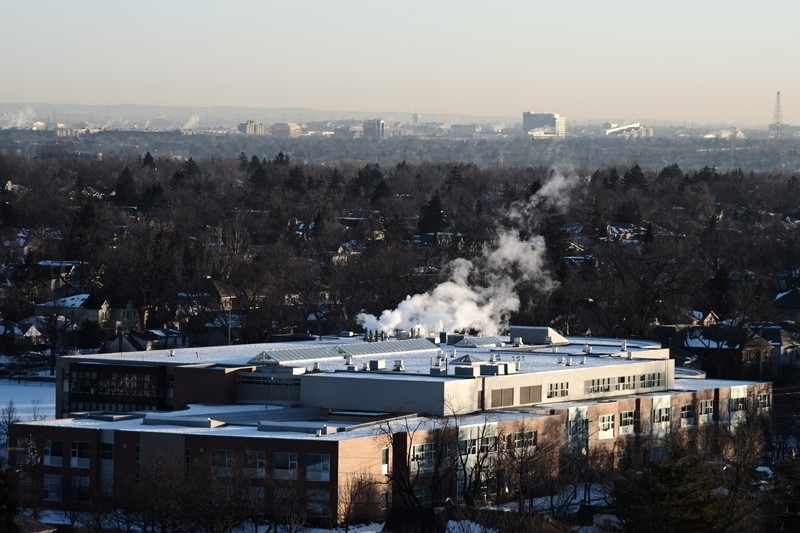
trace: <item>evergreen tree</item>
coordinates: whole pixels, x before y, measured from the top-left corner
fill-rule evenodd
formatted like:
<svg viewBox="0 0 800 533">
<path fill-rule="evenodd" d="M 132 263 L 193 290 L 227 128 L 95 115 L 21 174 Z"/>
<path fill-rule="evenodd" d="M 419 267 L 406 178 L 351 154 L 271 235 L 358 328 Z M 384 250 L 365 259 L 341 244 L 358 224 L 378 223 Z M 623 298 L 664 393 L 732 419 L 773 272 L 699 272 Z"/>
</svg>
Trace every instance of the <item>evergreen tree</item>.
<svg viewBox="0 0 800 533">
<path fill-rule="evenodd" d="M 17 504 L 12 484 L 9 479 L 9 471 L 4 465 L 0 464 L 0 532 L 16 533 L 19 529 L 15 522 L 16 506 Z"/>
<path fill-rule="evenodd" d="M 417 225 L 417 233 L 435 233 L 443 231 L 447 226 L 440 198 L 437 191 L 430 200 L 421 210 Z"/>
<path fill-rule="evenodd" d="M 114 187 L 114 202 L 119 205 L 128 206 L 136 204 L 137 197 L 136 186 L 133 175 L 128 167 L 126 166 L 118 177 Z"/>
<path fill-rule="evenodd" d="M 153 157 L 149 151 L 147 151 L 142 161 L 142 166 L 144 167 L 148 167 L 155 168 L 155 161 Z"/>
<path fill-rule="evenodd" d="M 643 472 L 632 472 L 618 480 L 614 487 L 613 493 L 617 514 L 631 532 L 664 533 L 682 531 L 714 531 L 716 504 L 713 494 L 714 486 L 705 469 L 702 457 L 694 455 L 686 450 L 679 449 L 666 461 L 648 463 Z"/>
</svg>

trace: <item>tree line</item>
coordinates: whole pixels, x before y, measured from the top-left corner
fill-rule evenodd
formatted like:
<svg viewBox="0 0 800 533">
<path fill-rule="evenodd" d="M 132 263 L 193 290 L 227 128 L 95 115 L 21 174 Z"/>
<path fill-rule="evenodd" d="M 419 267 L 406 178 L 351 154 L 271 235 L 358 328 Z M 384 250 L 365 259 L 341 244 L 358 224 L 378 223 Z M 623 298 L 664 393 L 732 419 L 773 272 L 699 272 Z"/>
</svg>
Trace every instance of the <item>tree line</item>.
<svg viewBox="0 0 800 533">
<path fill-rule="evenodd" d="M 676 163 L 652 170 L 634 164 L 600 168 L 584 167 L 561 171 L 546 167 L 481 168 L 471 164 L 400 163 L 386 168 L 374 163 L 307 164 L 281 152 L 267 157 L 242 153 L 227 158 L 191 159 L 156 158 L 149 153 L 88 161 L 35 160 L 8 154 L 0 155 L 0 178 L 7 182 L 0 217 L 7 240 L 25 230 L 25 248 L 6 247 L 5 265 L 32 266 L 38 259 L 69 259 L 85 265 L 79 290 L 99 292 L 117 307 L 132 301 L 151 328 L 174 323 L 179 305 L 177 293 L 199 286 L 209 278 L 229 283 L 244 299 L 236 303 L 246 311 L 241 342 L 260 342 L 277 332 L 331 333 L 359 329 L 354 317 L 363 311 L 373 314 L 393 308 L 408 295 L 428 291 L 446 279 L 448 265 L 454 258 L 472 258 L 493 242 L 500 226 L 546 237 L 548 270 L 556 284 L 552 292 L 524 282 L 519 285 L 522 304 L 512 321 L 552 325 L 572 334 L 645 336 L 653 324 L 681 321 L 691 309 L 714 310 L 719 316 L 758 321 L 772 319 L 771 302 L 780 281 L 796 283 L 798 206 L 792 201 L 800 187 L 796 176 L 719 171 L 712 167 L 685 173 Z M 47 295 L 23 274 L 4 293 L 0 307 L 5 319 L 17 320 L 31 314 L 33 304 Z M 551 180 L 566 177 L 573 181 L 556 201 L 539 201 Z M 525 205 L 524 217 L 509 215 Z M 413 236 L 440 235 L 433 240 Z"/>
</svg>

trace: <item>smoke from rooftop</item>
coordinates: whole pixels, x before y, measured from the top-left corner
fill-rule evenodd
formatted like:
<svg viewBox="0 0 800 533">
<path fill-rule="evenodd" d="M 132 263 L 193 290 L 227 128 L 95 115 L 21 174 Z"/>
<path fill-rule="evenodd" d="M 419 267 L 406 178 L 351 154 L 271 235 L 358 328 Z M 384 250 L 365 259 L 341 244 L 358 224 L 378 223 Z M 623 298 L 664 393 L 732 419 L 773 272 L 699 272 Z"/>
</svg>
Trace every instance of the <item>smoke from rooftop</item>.
<svg viewBox="0 0 800 533">
<path fill-rule="evenodd" d="M 378 317 L 362 313 L 356 318 L 366 330 L 377 330 L 390 333 L 397 329 L 419 329 L 422 335 L 444 331 L 465 331 L 476 330 L 488 336 L 506 331 L 511 314 L 520 308 L 519 284 L 532 283 L 539 291 L 548 292 L 556 286 L 545 265 L 545 239 L 535 233 L 540 218 L 538 214 L 547 209 L 564 210 L 567 205 L 570 191 L 578 181 L 575 175 L 554 172 L 528 201 L 513 205 L 506 216 L 517 229 L 498 228 L 495 239 L 486 245 L 479 256 L 471 260 L 460 258 L 448 264 L 449 279 L 426 293 L 408 296 L 394 310 L 384 310 Z"/>
</svg>

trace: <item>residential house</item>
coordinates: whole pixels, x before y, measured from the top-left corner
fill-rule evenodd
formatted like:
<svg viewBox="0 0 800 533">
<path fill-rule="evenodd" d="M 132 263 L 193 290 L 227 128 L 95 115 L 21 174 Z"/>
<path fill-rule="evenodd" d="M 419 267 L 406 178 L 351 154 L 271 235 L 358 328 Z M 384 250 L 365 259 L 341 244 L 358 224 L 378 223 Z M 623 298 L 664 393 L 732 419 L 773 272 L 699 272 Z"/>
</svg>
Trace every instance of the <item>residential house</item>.
<svg viewBox="0 0 800 533">
<path fill-rule="evenodd" d="M 101 328 L 112 332 L 127 331 L 139 327 L 139 316 L 138 311 L 130 301 L 124 308 L 113 308 L 108 301 L 99 296 L 87 293 L 82 293 L 35 304 L 35 315 L 47 321 L 49 317 L 60 317 L 79 328 L 85 322 L 100 324 Z"/>
<path fill-rule="evenodd" d="M 697 356 L 700 360 L 703 369 L 709 377 L 725 379 L 767 379 L 771 374 L 771 360 L 772 348 L 769 342 L 754 330 L 732 326 L 716 325 L 708 327 L 697 326 L 681 330 L 675 343 L 679 347 Z"/>
</svg>

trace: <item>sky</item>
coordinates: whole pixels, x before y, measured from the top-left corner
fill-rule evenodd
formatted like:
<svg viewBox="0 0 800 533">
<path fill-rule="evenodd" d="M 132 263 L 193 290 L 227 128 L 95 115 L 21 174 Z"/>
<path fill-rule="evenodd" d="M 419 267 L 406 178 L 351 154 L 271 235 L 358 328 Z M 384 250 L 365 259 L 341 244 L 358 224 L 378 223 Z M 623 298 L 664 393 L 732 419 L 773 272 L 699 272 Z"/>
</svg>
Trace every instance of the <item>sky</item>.
<svg viewBox="0 0 800 533">
<path fill-rule="evenodd" d="M 665 120 L 703 124 L 765 125 L 773 120 L 777 91 L 781 92 L 784 124 L 800 124 L 800 72 L 794 59 L 800 47 L 800 3 L 795 1 L 510 0 L 219 0 L 0 0 L 0 47 L 3 51 L 0 102 L 72 104 L 149 104 L 175 106 L 303 107 L 329 111 L 385 111 L 427 114 L 459 114 L 518 118 L 525 111 L 561 113 L 569 120 Z"/>
</svg>

